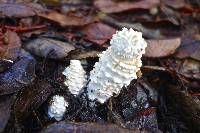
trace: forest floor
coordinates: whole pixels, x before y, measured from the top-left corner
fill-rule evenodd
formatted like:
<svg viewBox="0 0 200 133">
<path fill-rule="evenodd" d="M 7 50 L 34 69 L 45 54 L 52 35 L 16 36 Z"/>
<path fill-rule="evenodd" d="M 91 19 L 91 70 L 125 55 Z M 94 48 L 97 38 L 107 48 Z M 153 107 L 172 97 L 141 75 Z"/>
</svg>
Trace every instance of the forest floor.
<svg viewBox="0 0 200 133">
<path fill-rule="evenodd" d="M 99 133 L 106 132 L 110 133 L 139 132 L 164 132 L 177 133 L 200 132 L 200 0 L 61 0 L 1 0 L 0 3 L 0 132 L 11 133 L 33 133 L 38 132 L 42 133 L 69 132 L 86 133 L 90 132 Z M 143 36 L 147 42 L 146 52 L 142 58 L 143 66 L 141 67 L 140 78 L 133 80 L 129 86 L 122 89 L 119 95 L 112 97 L 104 105 L 97 102 L 95 107 L 91 107 L 87 98 L 83 98 L 85 92 L 76 97 L 72 95 L 64 84 L 65 77 L 62 73 L 72 59 L 80 60 L 88 75 L 94 65 L 98 60 L 98 54 L 107 49 L 110 44 L 109 42 L 112 36 L 117 30 L 121 30 L 123 27 L 130 28 L 142 32 Z M 69 105 L 62 121 L 58 122 L 54 119 L 48 116 L 48 107 L 54 94 L 64 96 Z"/>
</svg>

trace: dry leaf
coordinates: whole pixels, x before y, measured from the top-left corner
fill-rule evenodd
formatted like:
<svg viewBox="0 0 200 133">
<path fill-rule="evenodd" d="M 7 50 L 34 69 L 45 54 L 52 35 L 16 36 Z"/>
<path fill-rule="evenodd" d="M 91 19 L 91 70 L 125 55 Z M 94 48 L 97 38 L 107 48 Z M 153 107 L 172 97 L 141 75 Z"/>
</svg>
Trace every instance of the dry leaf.
<svg viewBox="0 0 200 133">
<path fill-rule="evenodd" d="M 58 122 L 60 123 L 55 123 L 49 126 L 44 130 L 39 133 L 54 133 L 58 132 L 67 133 L 73 132 L 80 133 L 145 133 L 145 131 L 140 131 L 137 129 L 125 129 L 113 124 L 109 124 L 103 125 L 95 123 L 72 123 Z"/>
<path fill-rule="evenodd" d="M 63 58 L 67 56 L 69 52 L 75 49 L 74 46 L 70 45 L 69 43 L 60 41 L 47 38 L 40 38 L 33 40 L 26 44 L 25 47 L 29 52 L 39 56 L 41 57 L 55 59 L 59 59 Z"/>
<path fill-rule="evenodd" d="M 5 128 L 8 121 L 10 117 L 11 107 L 14 101 L 14 99 L 13 95 L 4 95 L 6 96 L 1 96 L 0 99 L 0 132 L 3 132 L 4 128 Z"/>
<path fill-rule="evenodd" d="M 54 23 L 58 24 L 63 27 L 70 26 L 83 26 L 87 24 L 96 21 L 93 18 L 85 17 L 84 18 L 75 16 L 70 16 L 64 15 L 60 13 L 52 11 L 52 12 L 43 13 L 39 14 L 39 16 L 50 21 L 54 22 Z"/>
<path fill-rule="evenodd" d="M 15 109 L 16 117 L 22 119 L 26 118 L 30 113 L 38 108 L 42 103 L 46 101 L 46 100 L 53 90 L 53 87 L 51 85 L 44 81 L 36 81 L 35 83 L 30 86 L 27 87 L 20 95 L 16 101 L 14 109 Z"/>
<path fill-rule="evenodd" d="M 179 38 L 175 38 L 175 39 L 159 40 L 147 40 L 148 46 L 147 44 L 146 52 L 144 56 L 146 57 L 155 58 L 162 57 L 166 57 L 175 53 L 175 52 L 180 45 L 181 43 L 181 39 Z"/>
<path fill-rule="evenodd" d="M 34 10 L 31 8 L 22 4 L 15 4 L 11 3 L 13 4 L 0 4 L 0 9 L 1 15 L 0 13 L 0 18 L 3 17 L 14 17 L 19 18 L 24 17 L 28 17 L 36 15 Z"/>
<path fill-rule="evenodd" d="M 19 55 L 21 47 L 21 40 L 17 34 L 15 32 L 11 31 L 8 30 L 4 35 L 4 40 L 6 40 L 6 43 L 5 41 L 3 46 L 2 44 L 0 47 L 0 58 L 14 60 L 16 60 Z"/>
<path fill-rule="evenodd" d="M 30 84 L 35 78 L 35 66 L 36 62 L 34 58 L 30 56 L 26 56 L 28 57 L 23 57 L 12 66 L 9 71 L 0 74 L 0 95 L 2 95 L 14 93 L 22 89 L 26 86 Z"/>
<path fill-rule="evenodd" d="M 110 40 L 112 36 L 116 31 L 117 30 L 105 24 L 101 23 L 92 23 L 94 24 L 90 24 L 82 29 L 81 31 L 86 35 L 84 38 L 85 39 L 95 43 L 99 45 L 101 45 L 105 43 L 106 41 Z"/>
<path fill-rule="evenodd" d="M 200 61 L 200 40 L 193 38 L 195 37 L 189 38 L 190 37 L 186 37 L 184 38 L 183 38 L 180 48 L 178 49 L 175 56 L 178 58 L 182 59 L 183 58 L 190 58 Z"/>
<path fill-rule="evenodd" d="M 163 1 L 164 3 L 165 4 L 172 7 L 176 9 L 183 7 L 186 5 L 185 0 L 165 0 Z"/>
<path fill-rule="evenodd" d="M 135 2 L 116 2 L 113 0 L 98 0 L 94 2 L 95 6 L 103 12 L 108 13 L 117 13 L 130 10 L 141 9 L 150 9 L 159 5 L 160 1 L 161 0 L 142 0 Z"/>
</svg>

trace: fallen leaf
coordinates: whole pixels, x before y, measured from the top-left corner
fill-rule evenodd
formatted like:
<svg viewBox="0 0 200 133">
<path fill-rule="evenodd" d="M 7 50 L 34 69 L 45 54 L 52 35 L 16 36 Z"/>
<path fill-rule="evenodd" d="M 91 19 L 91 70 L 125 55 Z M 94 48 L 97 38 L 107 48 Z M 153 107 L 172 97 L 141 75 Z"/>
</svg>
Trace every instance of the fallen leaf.
<svg viewBox="0 0 200 133">
<path fill-rule="evenodd" d="M 82 18 L 84 17 L 70 16 L 64 15 L 60 13 L 52 11 L 50 12 L 48 12 L 39 14 L 40 17 L 48 20 L 54 23 L 58 24 L 63 27 L 70 26 L 83 26 L 87 24 L 91 23 L 95 21 L 94 18 L 90 17 L 86 17 Z"/>
<path fill-rule="evenodd" d="M 25 48 L 31 53 L 32 53 L 41 57 L 55 59 L 59 59 L 63 58 L 67 56 L 69 52 L 75 49 L 74 46 L 70 45 L 69 43 L 60 41 L 47 38 L 38 38 L 34 40 L 33 40 L 26 44 L 25 43 Z"/>
<path fill-rule="evenodd" d="M 181 46 L 180 47 L 177 51 L 175 55 L 175 57 L 182 59 L 185 58 L 190 58 L 200 61 L 200 40 L 196 39 L 193 37 L 184 37 L 182 40 Z"/>
<path fill-rule="evenodd" d="M 26 118 L 30 113 L 38 108 L 43 103 L 44 103 L 49 96 L 53 90 L 53 87 L 49 84 L 47 82 L 40 80 L 42 81 L 37 81 L 29 86 L 22 92 L 18 98 L 15 103 L 14 109 L 16 114 L 15 115 L 17 118 L 22 119 Z"/>
<path fill-rule="evenodd" d="M 81 60 L 79 59 L 93 58 L 97 58 L 99 53 L 100 54 L 102 53 L 99 51 L 93 51 L 81 52 L 77 51 L 79 52 L 73 52 L 75 53 L 71 54 L 70 53 L 69 60 L 72 59 Z"/>
<path fill-rule="evenodd" d="M 180 22 L 179 22 L 181 18 L 180 14 L 178 13 L 174 10 L 166 6 L 162 5 L 160 6 L 160 10 L 164 15 L 164 19 L 168 19 L 167 20 L 175 25 L 180 25 Z"/>
<path fill-rule="evenodd" d="M 2 95 L 14 93 L 22 89 L 26 86 L 30 84 L 35 78 L 35 66 L 36 62 L 34 58 L 30 56 L 26 57 L 23 57 L 18 61 L 6 72 L 0 74 L 0 95 Z"/>
<path fill-rule="evenodd" d="M 82 29 L 82 31 L 81 29 L 82 33 L 86 35 L 84 38 L 85 39 L 95 43 L 99 45 L 102 45 L 103 44 L 112 38 L 112 36 L 116 31 L 117 30 L 105 24 L 101 23 L 92 23 L 94 24 L 90 24 Z"/>
<path fill-rule="evenodd" d="M 62 122 L 52 124 L 45 129 L 39 133 L 54 133 L 58 132 L 67 133 L 73 132 L 80 133 L 112 133 L 145 133 L 145 131 L 141 131 L 137 129 L 125 129 L 114 124 L 109 124 L 103 125 L 95 123 L 65 123 L 64 121 Z"/>
<path fill-rule="evenodd" d="M 4 40 L 6 40 L 6 42 L 4 42 L 4 44 L 0 46 L 1 47 L 0 50 L 0 58 L 12 60 L 14 60 L 12 61 L 16 60 L 19 55 L 21 47 L 21 40 L 17 34 L 15 32 L 7 30 L 5 34 L 4 35 Z"/>
<path fill-rule="evenodd" d="M 130 10 L 145 9 L 150 9 L 159 5 L 160 1 L 161 0 L 142 0 L 135 2 L 116 2 L 113 0 L 98 0 L 94 2 L 94 5 L 103 12 L 108 13 L 117 13 Z"/>
<path fill-rule="evenodd" d="M 186 77 L 191 79 L 195 79 L 199 80 L 200 78 L 200 62 L 196 60 L 190 59 L 185 59 L 185 61 L 184 59 L 180 68 L 179 66 L 179 72 L 185 76 Z"/>
<path fill-rule="evenodd" d="M 3 72 L 7 70 L 12 66 L 13 62 L 9 60 L 1 59 L 0 60 L 0 73 Z"/>
<path fill-rule="evenodd" d="M 6 3 L 7 4 L 0 4 L 0 9 L 1 15 L 0 13 L 0 18 L 3 17 L 14 17 L 18 18 L 25 17 L 35 16 L 36 14 L 33 9 L 22 4 L 12 4 L 14 3 L 10 4 Z"/>
<path fill-rule="evenodd" d="M 162 33 L 161 35 L 160 30 L 156 30 L 150 29 L 146 27 L 145 27 L 140 23 L 132 23 L 122 22 L 115 19 L 111 17 L 104 13 L 99 13 L 98 16 L 100 20 L 109 25 L 111 25 L 119 29 L 120 29 L 124 28 L 122 27 L 131 28 L 135 30 L 139 31 L 143 33 L 143 37 L 144 36 L 148 38 L 160 38 L 162 37 Z"/>
<path fill-rule="evenodd" d="M 143 55 L 146 57 L 155 58 L 166 57 L 171 55 L 175 53 L 177 49 L 180 45 L 181 44 L 181 40 L 180 38 L 176 38 L 174 39 L 158 40 L 147 40 L 147 45 L 148 43 L 145 54 Z"/>
<path fill-rule="evenodd" d="M 186 5 L 185 0 L 164 0 L 163 3 L 167 5 L 176 9 L 183 7 Z"/>
<path fill-rule="evenodd" d="M 14 96 L 12 95 L 4 95 L 6 96 L 1 96 L 0 99 L 0 132 L 3 132 L 4 128 L 5 128 L 10 117 L 11 107 L 14 101 Z"/>
</svg>

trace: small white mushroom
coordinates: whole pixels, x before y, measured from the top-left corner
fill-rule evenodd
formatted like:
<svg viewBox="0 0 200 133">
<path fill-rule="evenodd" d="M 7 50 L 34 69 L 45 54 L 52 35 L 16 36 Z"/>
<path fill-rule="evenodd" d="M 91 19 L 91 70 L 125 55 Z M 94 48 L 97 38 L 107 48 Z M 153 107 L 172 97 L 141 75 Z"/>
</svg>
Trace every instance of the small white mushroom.
<svg viewBox="0 0 200 133">
<path fill-rule="evenodd" d="M 48 114 L 50 118 L 54 118 L 58 121 L 62 120 L 63 117 L 66 110 L 66 106 L 67 108 L 69 104 L 67 103 L 69 102 L 66 102 L 63 96 L 55 95 L 54 97 L 53 95 L 52 101 L 51 99 L 50 105 L 48 109 Z"/>
<path fill-rule="evenodd" d="M 66 77 L 66 79 L 64 83 L 64 84 L 69 87 L 68 88 L 71 93 L 76 96 L 77 95 L 81 92 L 82 88 L 86 85 L 86 74 L 82 66 L 80 61 L 78 60 L 71 60 L 70 63 L 69 67 L 68 67 L 63 71 L 63 75 L 67 76 Z"/>
<path fill-rule="evenodd" d="M 137 75 L 136 74 L 140 69 L 142 65 L 141 57 L 145 52 L 145 48 L 147 47 L 147 43 L 145 41 L 142 37 L 142 33 L 140 32 L 135 31 L 132 29 L 123 28 L 122 31 L 119 31 L 114 34 L 110 42 L 111 46 L 99 56 L 99 62 L 95 63 L 94 68 L 91 72 L 90 75 L 90 81 L 88 85 L 87 92 L 89 99 L 93 100 L 97 99 L 100 103 L 103 103 L 115 94 L 119 94 L 123 86 L 128 86 L 133 79 L 137 79 Z"/>
</svg>

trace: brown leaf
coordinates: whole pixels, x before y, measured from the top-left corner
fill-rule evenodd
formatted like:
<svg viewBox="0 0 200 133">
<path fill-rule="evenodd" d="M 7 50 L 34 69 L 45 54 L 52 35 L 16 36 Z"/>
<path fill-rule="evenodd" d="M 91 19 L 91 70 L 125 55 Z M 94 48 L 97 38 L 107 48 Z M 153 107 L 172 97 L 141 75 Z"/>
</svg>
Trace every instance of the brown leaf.
<svg viewBox="0 0 200 133">
<path fill-rule="evenodd" d="M 81 30 L 86 36 L 84 37 L 85 39 L 95 43 L 99 45 L 101 45 L 105 43 L 106 41 L 110 40 L 112 36 L 116 31 L 117 30 L 105 24 L 101 23 L 92 23 L 94 24 L 89 24 L 89 25 L 85 27 Z"/>
<path fill-rule="evenodd" d="M 34 10 L 29 7 L 26 6 L 22 4 L 10 4 L 6 3 L 8 4 L 0 4 L 0 9 L 1 15 L 0 13 L 0 18 L 3 17 L 15 17 L 19 18 L 24 17 L 28 17 L 36 15 L 34 11 Z"/>
<path fill-rule="evenodd" d="M 39 16 L 52 22 L 58 24 L 63 27 L 70 26 L 83 26 L 87 24 L 96 21 L 93 18 L 89 17 L 83 17 L 85 18 L 74 16 L 70 16 L 64 15 L 60 13 L 52 11 L 51 12 L 43 13 L 39 14 Z"/>
<path fill-rule="evenodd" d="M 22 119 L 27 117 L 30 113 L 38 108 L 42 103 L 46 101 L 46 100 L 49 96 L 53 90 L 52 86 L 46 82 L 44 81 L 36 81 L 35 83 L 27 87 L 21 94 L 16 101 L 14 109 L 17 117 L 18 118 Z"/>
<path fill-rule="evenodd" d="M 71 54 L 70 53 L 69 60 L 72 59 L 81 60 L 79 59 L 93 58 L 97 58 L 99 53 L 100 54 L 102 53 L 99 51 L 89 50 L 91 51 L 86 51 L 88 52 L 85 51 L 81 52 L 77 51 L 79 52 L 75 52 Z"/>
<path fill-rule="evenodd" d="M 199 80 L 200 78 L 200 62 L 196 60 L 190 59 L 186 59 L 180 64 L 182 64 L 181 67 L 178 68 L 180 73 L 184 75 L 184 76 L 192 79 L 196 79 Z"/>
<path fill-rule="evenodd" d="M 164 0 L 163 2 L 167 5 L 176 9 L 183 7 L 186 5 L 185 0 Z"/>
<path fill-rule="evenodd" d="M 35 66 L 36 62 L 34 58 L 30 56 L 26 57 L 23 57 L 12 66 L 9 71 L 5 72 L 0 74 L 0 95 L 2 95 L 14 93 L 22 89 L 26 86 L 30 84 L 35 78 Z"/>
<path fill-rule="evenodd" d="M 16 60 L 19 55 L 21 46 L 21 39 L 19 37 L 15 32 L 11 31 L 8 30 L 4 35 L 4 40 L 5 40 L 7 41 L 3 43 L 5 44 L 0 46 L 1 47 L 0 52 L 0 58 L 8 59 L 12 60 Z"/>
<path fill-rule="evenodd" d="M 39 133 L 54 133 L 58 132 L 67 133 L 73 132 L 80 133 L 145 133 L 145 131 L 140 131 L 136 129 L 125 129 L 113 124 L 99 125 L 101 124 L 91 123 L 72 123 L 58 122 L 60 123 L 55 123 L 49 126 L 44 130 Z"/>
<path fill-rule="evenodd" d="M 70 45 L 69 43 L 60 41 L 47 38 L 40 38 L 33 40 L 26 44 L 25 47 L 28 51 L 36 55 L 46 58 L 56 59 L 60 59 L 66 57 L 70 51 L 74 50 L 75 49 L 74 46 Z"/>
<path fill-rule="evenodd" d="M 109 13 L 116 13 L 130 10 L 143 9 L 150 9 L 157 6 L 158 4 L 159 6 L 160 0 L 142 0 L 135 2 L 116 2 L 112 0 L 96 0 L 98 1 L 94 1 L 96 2 L 94 3 L 97 8 L 99 8 L 102 12 Z"/>
<path fill-rule="evenodd" d="M 176 49 L 180 46 L 181 42 L 181 39 L 179 38 L 174 38 L 176 39 L 159 40 L 147 40 L 147 45 L 148 43 L 145 54 L 143 55 L 146 57 L 154 58 L 158 57 L 156 58 L 161 57 L 166 57 L 175 53 Z"/>
<path fill-rule="evenodd" d="M 175 55 L 176 57 L 181 59 L 186 58 L 190 58 L 200 61 L 200 41 L 199 39 L 195 39 L 194 37 L 189 38 L 191 37 L 184 37 L 182 40 L 181 46 L 180 47 L 177 51 L 176 55 Z"/>
<path fill-rule="evenodd" d="M 4 132 L 3 131 L 10 117 L 11 107 L 14 101 L 14 96 L 12 95 L 4 95 L 6 96 L 1 96 L 0 99 L 0 132 Z"/>
</svg>

